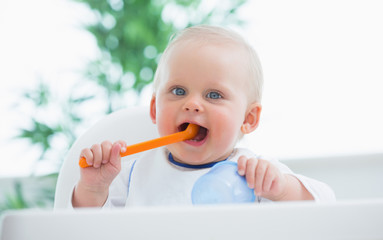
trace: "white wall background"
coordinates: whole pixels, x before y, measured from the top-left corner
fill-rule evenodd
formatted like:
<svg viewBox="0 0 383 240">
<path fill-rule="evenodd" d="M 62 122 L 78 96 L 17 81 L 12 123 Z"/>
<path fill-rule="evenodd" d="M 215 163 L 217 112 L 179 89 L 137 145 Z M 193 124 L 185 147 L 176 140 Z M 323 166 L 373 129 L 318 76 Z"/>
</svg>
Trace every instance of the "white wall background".
<svg viewBox="0 0 383 240">
<path fill-rule="evenodd" d="M 336 155 L 344 155 L 383 152 L 383 13 L 383 3 L 379 0 L 324 0 L 320 1 L 290 0 L 263 0 L 255 1 L 249 0 L 248 4 L 240 10 L 240 14 L 248 23 L 241 32 L 254 46 L 259 54 L 263 65 L 265 80 L 262 120 L 256 132 L 246 138 L 243 144 L 251 147 L 259 153 L 281 158 L 300 158 Z M 90 35 L 79 28 L 79 24 L 90 20 L 86 8 L 67 0 L 21 0 L 17 1 L 3 0 L 0 3 L 0 140 L 0 177 L 16 175 L 25 175 L 30 172 L 31 162 L 36 153 L 26 142 L 9 140 L 16 132 L 18 126 L 25 126 L 25 113 L 27 109 L 21 110 L 14 107 L 22 88 L 34 86 L 37 75 L 48 79 L 55 79 L 53 83 L 64 89 L 70 82 L 79 80 L 78 70 L 83 68 L 86 62 L 97 55 L 94 39 Z M 49 164 L 41 163 L 41 173 L 49 171 Z"/>
<path fill-rule="evenodd" d="M 263 121 L 257 133 L 252 136 L 253 143 L 261 152 L 281 157 L 297 157 L 354 154 L 376 152 L 383 152 L 383 27 L 383 2 L 378 0 L 331 0 L 315 1 L 293 0 L 287 1 L 275 0 L 267 1 L 252 1 L 249 7 L 244 9 L 251 23 L 245 32 L 252 40 L 259 53 L 263 63 L 265 78 Z"/>
</svg>

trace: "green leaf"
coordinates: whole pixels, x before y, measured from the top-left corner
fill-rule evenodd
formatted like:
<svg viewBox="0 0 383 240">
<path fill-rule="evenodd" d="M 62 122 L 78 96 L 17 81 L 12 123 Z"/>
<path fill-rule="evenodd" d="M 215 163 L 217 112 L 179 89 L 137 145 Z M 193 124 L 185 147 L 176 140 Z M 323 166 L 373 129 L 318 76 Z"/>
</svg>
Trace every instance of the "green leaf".
<svg viewBox="0 0 383 240">
<path fill-rule="evenodd" d="M 50 143 L 49 139 L 54 135 L 57 134 L 60 129 L 60 127 L 51 127 L 46 124 L 43 123 L 36 120 L 37 119 L 32 119 L 32 127 L 29 129 L 21 129 L 21 133 L 16 137 L 21 138 L 28 139 L 32 144 L 41 146 L 44 152 L 50 148 Z"/>
</svg>

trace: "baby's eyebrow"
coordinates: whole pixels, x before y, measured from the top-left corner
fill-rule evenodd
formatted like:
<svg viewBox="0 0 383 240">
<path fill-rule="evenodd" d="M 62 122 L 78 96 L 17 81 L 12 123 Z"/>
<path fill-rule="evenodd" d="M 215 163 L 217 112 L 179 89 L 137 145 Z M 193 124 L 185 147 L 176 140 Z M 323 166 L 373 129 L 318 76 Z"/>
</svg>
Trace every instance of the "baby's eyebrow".
<svg viewBox="0 0 383 240">
<path fill-rule="evenodd" d="M 172 85 L 181 85 L 182 87 L 183 83 L 182 85 L 183 81 L 181 79 L 177 78 L 173 78 L 168 80 L 167 81 L 165 85 L 167 86 Z"/>
</svg>

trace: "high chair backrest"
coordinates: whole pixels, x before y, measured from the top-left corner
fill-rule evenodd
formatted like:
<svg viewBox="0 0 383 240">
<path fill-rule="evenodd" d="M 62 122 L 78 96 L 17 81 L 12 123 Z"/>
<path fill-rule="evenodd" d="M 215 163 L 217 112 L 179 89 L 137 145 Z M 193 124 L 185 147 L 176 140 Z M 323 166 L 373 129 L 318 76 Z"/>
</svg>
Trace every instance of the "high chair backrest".
<svg viewBox="0 0 383 240">
<path fill-rule="evenodd" d="M 132 107 L 115 112 L 103 118 L 78 138 L 70 149 L 66 157 L 60 170 L 56 187 L 54 206 L 55 209 L 66 208 L 70 202 L 73 189 L 80 176 L 79 165 L 78 165 L 80 153 L 83 148 L 90 147 L 94 144 L 103 142 L 104 140 L 108 140 L 112 142 L 119 140 L 125 140 L 129 145 L 159 137 L 154 124 L 151 121 L 148 107 Z M 136 158 L 142 153 L 138 153 L 131 156 L 124 157 L 124 159 L 133 157 Z"/>
</svg>

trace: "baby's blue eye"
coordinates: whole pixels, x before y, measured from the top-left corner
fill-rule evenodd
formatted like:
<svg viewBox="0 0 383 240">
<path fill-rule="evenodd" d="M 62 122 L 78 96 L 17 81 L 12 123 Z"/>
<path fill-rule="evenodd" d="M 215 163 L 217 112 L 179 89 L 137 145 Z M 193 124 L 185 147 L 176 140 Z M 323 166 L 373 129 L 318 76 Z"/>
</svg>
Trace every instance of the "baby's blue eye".
<svg viewBox="0 0 383 240">
<path fill-rule="evenodd" d="M 178 95 L 185 95 L 185 93 L 186 93 L 184 89 L 177 87 L 178 88 L 174 88 L 172 91 L 173 94 Z"/>
<path fill-rule="evenodd" d="M 217 92 L 209 92 L 206 96 L 209 98 L 214 99 L 218 99 L 223 97 Z"/>
</svg>

